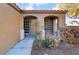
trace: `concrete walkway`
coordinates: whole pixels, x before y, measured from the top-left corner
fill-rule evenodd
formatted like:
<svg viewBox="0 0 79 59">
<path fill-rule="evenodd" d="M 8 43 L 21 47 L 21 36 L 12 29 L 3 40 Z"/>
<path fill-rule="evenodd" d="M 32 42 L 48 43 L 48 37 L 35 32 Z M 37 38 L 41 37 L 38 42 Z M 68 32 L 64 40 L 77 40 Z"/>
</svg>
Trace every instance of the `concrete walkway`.
<svg viewBox="0 0 79 59">
<path fill-rule="evenodd" d="M 33 43 L 35 39 L 34 37 L 28 37 L 18 43 L 5 54 L 7 55 L 30 55 L 31 53 Z"/>
</svg>

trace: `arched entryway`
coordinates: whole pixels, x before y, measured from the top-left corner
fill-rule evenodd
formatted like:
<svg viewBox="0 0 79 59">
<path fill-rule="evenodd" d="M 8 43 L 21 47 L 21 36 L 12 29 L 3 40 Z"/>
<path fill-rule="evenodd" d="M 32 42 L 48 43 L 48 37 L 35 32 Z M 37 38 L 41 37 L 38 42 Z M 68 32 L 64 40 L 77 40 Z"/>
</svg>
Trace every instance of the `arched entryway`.
<svg viewBox="0 0 79 59">
<path fill-rule="evenodd" d="M 24 18 L 24 35 L 25 37 L 29 35 L 33 35 L 33 37 L 36 33 L 37 21 L 37 17 L 33 16 L 27 16 L 25 17 Z"/>
<path fill-rule="evenodd" d="M 57 33 L 59 29 L 59 17 L 55 16 L 48 16 L 44 18 L 44 23 L 45 31 L 45 35 L 48 34 L 57 35 Z"/>
</svg>

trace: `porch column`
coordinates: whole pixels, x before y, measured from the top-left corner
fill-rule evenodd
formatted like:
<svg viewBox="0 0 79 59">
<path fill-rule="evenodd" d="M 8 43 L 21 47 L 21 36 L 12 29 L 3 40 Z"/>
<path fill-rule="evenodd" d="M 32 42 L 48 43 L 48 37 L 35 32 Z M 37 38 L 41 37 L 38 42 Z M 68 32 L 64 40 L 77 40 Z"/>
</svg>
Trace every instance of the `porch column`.
<svg viewBox="0 0 79 59">
<path fill-rule="evenodd" d="M 59 35 L 59 18 L 57 18 L 57 35 Z"/>
<path fill-rule="evenodd" d="M 40 36 L 41 40 L 45 40 L 45 35 L 44 24 L 44 17 L 40 16 L 38 18 L 39 27 L 38 25 L 39 29 L 38 29 L 40 32 Z"/>
<path fill-rule="evenodd" d="M 20 32 L 20 40 L 23 40 L 24 38 L 24 29 L 21 29 Z"/>
<path fill-rule="evenodd" d="M 23 40 L 24 38 L 24 19 L 21 19 L 20 22 L 20 40 Z"/>
</svg>

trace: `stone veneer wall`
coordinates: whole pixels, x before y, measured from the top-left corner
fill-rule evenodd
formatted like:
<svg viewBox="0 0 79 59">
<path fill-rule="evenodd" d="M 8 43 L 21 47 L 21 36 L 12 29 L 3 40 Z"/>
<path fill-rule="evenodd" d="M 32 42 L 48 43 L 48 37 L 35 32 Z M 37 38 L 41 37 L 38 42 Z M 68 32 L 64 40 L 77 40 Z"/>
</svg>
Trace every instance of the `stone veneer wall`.
<svg viewBox="0 0 79 59">
<path fill-rule="evenodd" d="M 77 26 L 65 26 L 67 27 L 62 27 L 60 30 L 60 34 L 62 39 L 64 39 L 64 41 L 70 44 L 79 45 L 79 27 Z"/>
</svg>

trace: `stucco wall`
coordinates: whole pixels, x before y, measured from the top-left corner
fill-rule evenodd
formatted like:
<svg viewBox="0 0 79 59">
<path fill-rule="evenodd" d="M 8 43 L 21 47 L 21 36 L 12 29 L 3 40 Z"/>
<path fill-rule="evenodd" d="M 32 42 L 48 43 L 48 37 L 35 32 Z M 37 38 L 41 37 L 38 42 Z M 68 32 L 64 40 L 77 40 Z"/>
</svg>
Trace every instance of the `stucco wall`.
<svg viewBox="0 0 79 59">
<path fill-rule="evenodd" d="M 21 27 L 22 23 L 21 25 L 22 19 L 22 15 L 10 6 L 7 4 L 0 4 L 0 54 L 3 54 L 4 53 L 10 48 L 17 42 L 20 40 L 20 31 Z"/>
</svg>

